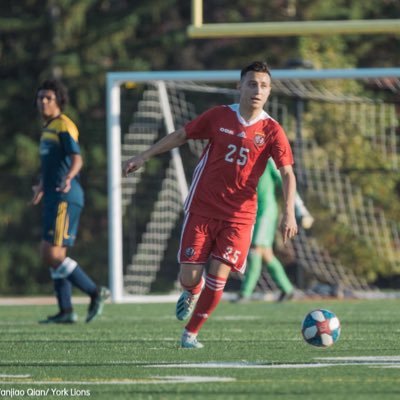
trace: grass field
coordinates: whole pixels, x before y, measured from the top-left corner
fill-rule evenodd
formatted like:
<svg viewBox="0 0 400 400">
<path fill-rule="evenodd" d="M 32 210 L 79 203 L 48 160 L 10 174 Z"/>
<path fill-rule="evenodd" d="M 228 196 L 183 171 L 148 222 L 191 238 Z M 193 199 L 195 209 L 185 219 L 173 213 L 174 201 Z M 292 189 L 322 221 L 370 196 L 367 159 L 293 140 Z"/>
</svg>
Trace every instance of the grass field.
<svg viewBox="0 0 400 400">
<path fill-rule="evenodd" d="M 120 399 L 297 399 L 400 399 L 400 304 L 399 300 L 347 301 L 328 301 L 322 300 L 279 304 L 258 302 L 238 305 L 223 302 L 204 327 L 199 337 L 206 348 L 199 350 L 178 349 L 178 341 L 183 325 L 174 318 L 174 304 L 142 304 L 106 305 L 103 316 L 89 325 L 81 322 L 74 325 L 53 326 L 38 325 L 37 320 L 56 310 L 54 306 L 0 306 L 0 398 L 82 398 L 115 400 Z M 328 308 L 337 314 L 342 324 L 341 339 L 332 347 L 327 349 L 313 348 L 301 339 L 300 326 L 303 316 L 315 307 Z M 77 305 L 82 322 L 86 312 L 86 305 Z"/>
</svg>

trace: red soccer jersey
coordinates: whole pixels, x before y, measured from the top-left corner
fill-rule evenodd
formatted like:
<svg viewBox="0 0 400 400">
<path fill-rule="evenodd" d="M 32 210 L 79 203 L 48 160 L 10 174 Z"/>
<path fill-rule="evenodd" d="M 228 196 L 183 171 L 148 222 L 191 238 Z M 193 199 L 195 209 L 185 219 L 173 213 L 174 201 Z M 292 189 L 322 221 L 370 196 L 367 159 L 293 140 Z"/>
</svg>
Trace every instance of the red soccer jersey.
<svg viewBox="0 0 400 400">
<path fill-rule="evenodd" d="M 292 152 L 287 138 L 282 127 L 264 111 L 254 120 L 247 122 L 240 116 L 238 103 L 228 106 L 217 106 L 205 112 L 195 119 L 185 125 L 186 134 L 188 139 L 208 139 L 208 143 L 194 172 L 193 179 L 185 205 L 185 211 L 211 218 L 235 222 L 248 223 L 254 223 L 257 208 L 256 191 L 258 181 L 265 169 L 269 157 L 272 156 L 278 168 L 285 165 L 293 165 L 293 159 Z"/>
</svg>

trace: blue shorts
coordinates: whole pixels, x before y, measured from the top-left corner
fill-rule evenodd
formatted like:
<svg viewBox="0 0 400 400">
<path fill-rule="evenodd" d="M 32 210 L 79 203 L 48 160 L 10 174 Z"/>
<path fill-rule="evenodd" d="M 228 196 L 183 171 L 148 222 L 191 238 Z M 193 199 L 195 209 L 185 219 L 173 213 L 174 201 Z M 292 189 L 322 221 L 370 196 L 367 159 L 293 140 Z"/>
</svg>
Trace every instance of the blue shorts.
<svg viewBox="0 0 400 400">
<path fill-rule="evenodd" d="M 43 212 L 43 240 L 47 241 L 55 246 L 73 246 L 77 234 L 80 216 L 82 210 L 81 206 L 63 201 L 45 204 Z"/>
</svg>

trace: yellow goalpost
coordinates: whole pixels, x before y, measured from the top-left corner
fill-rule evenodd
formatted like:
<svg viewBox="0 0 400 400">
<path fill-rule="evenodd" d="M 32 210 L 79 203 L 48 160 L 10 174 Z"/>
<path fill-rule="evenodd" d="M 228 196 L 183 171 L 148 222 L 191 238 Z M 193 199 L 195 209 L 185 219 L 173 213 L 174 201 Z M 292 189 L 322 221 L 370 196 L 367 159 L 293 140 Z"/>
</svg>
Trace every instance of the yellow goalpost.
<svg viewBox="0 0 400 400">
<path fill-rule="evenodd" d="M 203 0 L 192 0 L 192 24 L 188 26 L 187 31 L 188 36 L 194 39 L 231 37 L 290 36 L 348 34 L 381 34 L 400 33 L 400 19 L 351 20 L 309 21 L 267 22 L 220 23 L 203 23 Z"/>
</svg>

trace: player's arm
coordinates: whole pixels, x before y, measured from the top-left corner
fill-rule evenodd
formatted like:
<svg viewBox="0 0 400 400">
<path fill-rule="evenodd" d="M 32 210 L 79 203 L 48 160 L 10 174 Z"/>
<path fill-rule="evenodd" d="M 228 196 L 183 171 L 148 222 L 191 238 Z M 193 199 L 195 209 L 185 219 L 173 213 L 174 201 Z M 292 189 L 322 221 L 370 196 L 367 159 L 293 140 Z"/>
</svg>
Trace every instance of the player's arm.
<svg viewBox="0 0 400 400">
<path fill-rule="evenodd" d="M 164 137 L 143 152 L 137 155 L 132 157 L 123 163 L 122 170 L 124 177 L 142 167 L 145 162 L 154 156 L 168 151 L 173 149 L 184 144 L 187 140 L 185 129 L 181 128 Z"/>
<path fill-rule="evenodd" d="M 44 193 L 43 190 L 43 184 L 41 179 L 40 179 L 37 185 L 32 186 L 33 195 L 31 200 L 31 204 L 34 205 L 38 205 L 40 202 L 42 198 Z"/>
<path fill-rule="evenodd" d="M 74 178 L 80 171 L 83 165 L 83 160 L 81 155 L 79 154 L 72 154 L 70 155 L 71 161 L 71 166 L 69 170 L 59 187 L 56 188 L 56 191 L 66 193 L 71 189 L 71 182 Z"/>
<path fill-rule="evenodd" d="M 291 238 L 297 234 L 297 225 L 295 215 L 295 207 L 296 185 L 296 180 L 293 169 L 291 165 L 279 167 L 282 179 L 282 186 L 284 203 L 283 214 L 280 229 L 281 227 L 281 231 L 284 243 Z"/>
<path fill-rule="evenodd" d="M 301 226 L 305 229 L 310 229 L 314 222 L 314 219 L 306 207 L 302 199 L 296 190 L 295 201 L 295 215 L 296 219 Z M 275 181 L 282 187 L 282 179 L 281 174 L 275 164 L 274 160 L 271 157 L 268 162 L 268 167 L 271 168 L 271 173 Z"/>
<path fill-rule="evenodd" d="M 282 178 L 280 172 L 276 166 L 276 165 L 273 159 L 271 157 L 268 161 L 267 169 L 268 168 L 270 169 L 272 178 L 273 178 L 275 183 L 280 187 L 282 187 Z"/>
</svg>

